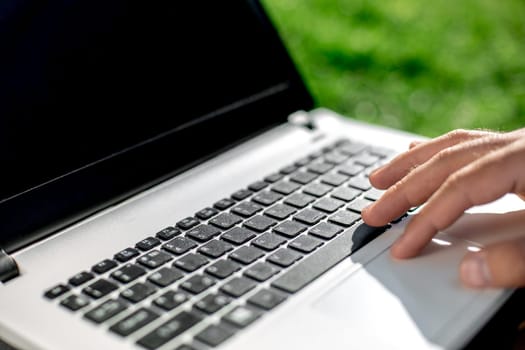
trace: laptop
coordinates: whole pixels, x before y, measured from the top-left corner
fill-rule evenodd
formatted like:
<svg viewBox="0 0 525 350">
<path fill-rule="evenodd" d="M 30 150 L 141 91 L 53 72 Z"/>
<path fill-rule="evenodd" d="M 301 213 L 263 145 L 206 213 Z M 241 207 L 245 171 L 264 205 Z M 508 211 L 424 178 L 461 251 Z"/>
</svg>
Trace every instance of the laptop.
<svg viewBox="0 0 525 350">
<path fill-rule="evenodd" d="M 456 267 L 466 251 L 479 249 L 495 227 L 509 234 L 517 231 L 519 220 L 501 220 L 523 205 L 513 196 L 468 212 L 455 226 L 439 234 L 419 257 L 404 261 L 392 261 L 388 248 L 401 233 L 413 212 L 380 229 L 363 224 L 359 211 L 382 194 L 369 186 L 367 175 L 422 136 L 356 121 L 315 105 L 261 4 L 252 0 L 217 2 L 68 1 L 4 1 L 0 7 L 0 153 L 2 168 L 0 195 L 0 339 L 17 349 L 228 349 L 439 349 L 463 347 L 511 295 L 511 290 L 468 290 L 460 284 Z"/>
</svg>

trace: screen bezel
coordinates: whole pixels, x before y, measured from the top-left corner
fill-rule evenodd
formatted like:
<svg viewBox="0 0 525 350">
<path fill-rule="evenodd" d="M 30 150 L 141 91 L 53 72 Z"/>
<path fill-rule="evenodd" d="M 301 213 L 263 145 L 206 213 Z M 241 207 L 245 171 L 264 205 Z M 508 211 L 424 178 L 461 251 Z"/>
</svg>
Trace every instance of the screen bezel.
<svg viewBox="0 0 525 350">
<path fill-rule="evenodd" d="M 111 156 L 12 197 L 0 203 L 0 247 L 9 253 L 13 252 L 52 234 L 65 227 L 190 168 L 247 139 L 263 132 L 272 127 L 286 122 L 289 114 L 298 110 L 310 110 L 314 104 L 313 100 L 287 52 L 285 47 L 274 26 L 260 2 L 256 0 L 247 0 L 254 10 L 271 38 L 275 39 L 276 50 L 272 54 L 274 58 L 278 55 L 286 66 L 288 75 L 282 79 L 287 84 L 282 89 L 273 93 L 259 96 L 249 101 L 218 110 L 207 116 L 199 116 L 204 122 L 188 124 Z M 194 147 L 188 147 L 188 141 L 195 135 L 205 135 L 206 142 L 193 143 Z M 173 158 L 173 150 L 185 150 Z M 209 130 L 221 130 L 213 133 Z M 251 121 L 246 122 L 247 115 Z"/>
</svg>

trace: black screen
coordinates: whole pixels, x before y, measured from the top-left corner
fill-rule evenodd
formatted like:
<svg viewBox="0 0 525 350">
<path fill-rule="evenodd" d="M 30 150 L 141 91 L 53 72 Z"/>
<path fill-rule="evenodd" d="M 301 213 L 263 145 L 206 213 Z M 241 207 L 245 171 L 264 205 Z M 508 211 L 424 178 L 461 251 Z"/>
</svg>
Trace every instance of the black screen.
<svg viewBox="0 0 525 350">
<path fill-rule="evenodd" d="M 149 2 L 128 0 L 5 0 L 0 3 L 0 160 L 2 167 L 0 190 L 0 214 L 3 219 L 9 213 L 9 226 L 1 230 L 0 247 L 10 232 L 17 232 L 23 220 L 33 223 L 27 230 L 37 230 L 37 222 L 48 225 L 54 220 L 77 213 L 174 171 L 264 128 L 283 121 L 286 113 L 309 106 L 309 98 L 278 39 L 256 1 Z M 134 181 L 121 178 L 132 176 L 130 172 L 138 172 L 143 176 Z M 43 205 L 53 205 L 51 212 L 46 212 Z M 86 193 L 86 188 L 99 194 Z"/>
</svg>

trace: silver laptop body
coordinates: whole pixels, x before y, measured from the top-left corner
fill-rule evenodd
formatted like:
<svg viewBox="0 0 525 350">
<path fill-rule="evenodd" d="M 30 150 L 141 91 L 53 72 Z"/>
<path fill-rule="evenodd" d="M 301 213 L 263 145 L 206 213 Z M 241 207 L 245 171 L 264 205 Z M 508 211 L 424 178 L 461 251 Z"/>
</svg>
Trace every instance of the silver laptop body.
<svg viewBox="0 0 525 350">
<path fill-rule="evenodd" d="M 151 275 L 189 253 L 197 253 L 203 242 L 180 255 L 165 252 L 164 241 L 153 249 L 169 255 L 169 260 L 154 268 L 142 267 L 148 272 L 129 283 L 115 282 L 113 272 L 130 263 L 140 265 L 138 256 L 105 272 L 91 273 L 92 266 L 145 239 L 219 201 L 289 166 L 342 142 L 393 150 L 383 161 L 407 148 L 409 143 L 420 136 L 351 120 L 326 109 L 288 111 L 286 121 L 260 132 L 212 157 L 119 200 L 57 230 L 2 256 L 2 267 L 17 269 L 15 273 L 3 272 L 6 281 L 0 285 L 0 338 L 19 349 L 134 349 L 155 348 L 166 350 L 186 346 L 199 350 L 210 349 L 216 340 L 219 349 L 452 349 L 464 346 L 511 295 L 511 290 L 469 290 L 462 286 L 458 277 L 458 263 L 467 250 L 475 250 L 494 239 L 492 227 L 497 226 L 501 236 L 512 236 L 523 229 L 523 221 L 511 212 L 524 206 L 515 196 L 508 196 L 492 204 L 472 209 L 450 229 L 437 235 L 421 256 L 407 261 L 393 261 L 389 254 L 389 247 L 402 232 L 412 213 L 354 252 L 357 221 L 330 238 L 320 239 L 320 246 L 288 266 L 272 264 L 268 259 L 277 249 L 266 250 L 251 264 L 239 264 L 237 269 L 199 293 L 186 292 L 188 300 L 169 310 L 159 307 L 155 301 L 166 292 L 185 289 L 187 280 L 196 275 L 209 275 L 209 266 L 230 255 L 235 248 L 253 246 L 250 241 L 237 245 L 220 257 L 209 259 L 209 263 L 163 287 L 151 283 Z M 122 299 L 126 289 L 137 282 L 155 285 L 155 290 L 138 302 L 125 301 L 126 308 L 98 324 L 85 315 L 109 300 Z M 239 297 L 225 294 L 223 285 L 236 278 L 246 278 L 246 271 L 259 262 L 277 267 L 276 273 L 262 281 L 248 279 L 257 285 Z M 133 328 L 142 318 L 128 318 L 142 308 L 152 310 L 157 317 L 125 336 L 114 331 L 115 324 Z M 279 303 L 267 309 L 249 301 L 262 290 L 272 290 L 282 297 Z M 86 295 L 85 287 L 100 279 L 111 281 L 117 288 L 98 298 Z M 229 300 L 210 314 L 198 310 L 200 301 L 212 294 L 224 294 Z M 62 304 L 69 295 L 79 295 L 89 303 L 74 312 Z M 94 278 L 76 286 L 67 283 L 81 271 L 88 271 Z M 187 321 L 177 317 L 183 313 L 199 315 L 188 328 L 179 334 L 176 329 Z M 287 247 L 298 237 L 311 236 L 312 223 L 306 230 L 282 243 L 279 249 Z M 57 284 L 67 285 L 68 290 L 50 298 L 45 295 Z M 259 16 L 265 16 L 257 2 L 238 2 L 235 6 L 248 5 Z M 318 222 L 331 223 L 332 214 L 327 214 Z M 178 148 L 171 151 L 174 157 L 186 149 Z M 269 229 L 254 235 L 258 238 L 274 229 Z M 213 119 L 215 114 L 208 114 L 203 122 Z M 210 219 L 200 219 L 200 224 L 210 224 Z M 213 239 L 221 240 L 226 229 Z M 259 99 L 254 98 L 242 101 L 249 104 Z M 275 203 L 285 203 L 286 194 Z M 293 175 L 282 173 L 284 181 Z M 184 230 L 178 237 L 184 237 L 190 231 Z M 144 250 L 139 253 L 144 256 L 153 250 Z M 292 292 L 285 290 L 295 285 L 297 290 Z M 365 198 L 366 189 L 357 196 Z M 201 142 L 197 134 L 193 142 Z M 359 176 L 366 179 L 365 170 Z M 472 231 L 480 233 L 472 238 Z"/>
</svg>

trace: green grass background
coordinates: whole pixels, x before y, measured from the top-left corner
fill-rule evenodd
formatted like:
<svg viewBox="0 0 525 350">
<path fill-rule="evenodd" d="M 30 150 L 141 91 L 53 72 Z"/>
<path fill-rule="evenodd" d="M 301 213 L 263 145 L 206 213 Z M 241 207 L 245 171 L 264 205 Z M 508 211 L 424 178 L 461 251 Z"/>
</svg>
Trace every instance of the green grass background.
<svg viewBox="0 0 525 350">
<path fill-rule="evenodd" d="M 454 128 L 489 128 L 503 131 L 525 126 L 525 0 L 439 0 L 433 1 L 409 0 L 262 0 L 269 12 L 317 103 L 354 118 L 410 131 L 433 137 Z"/>
</svg>

